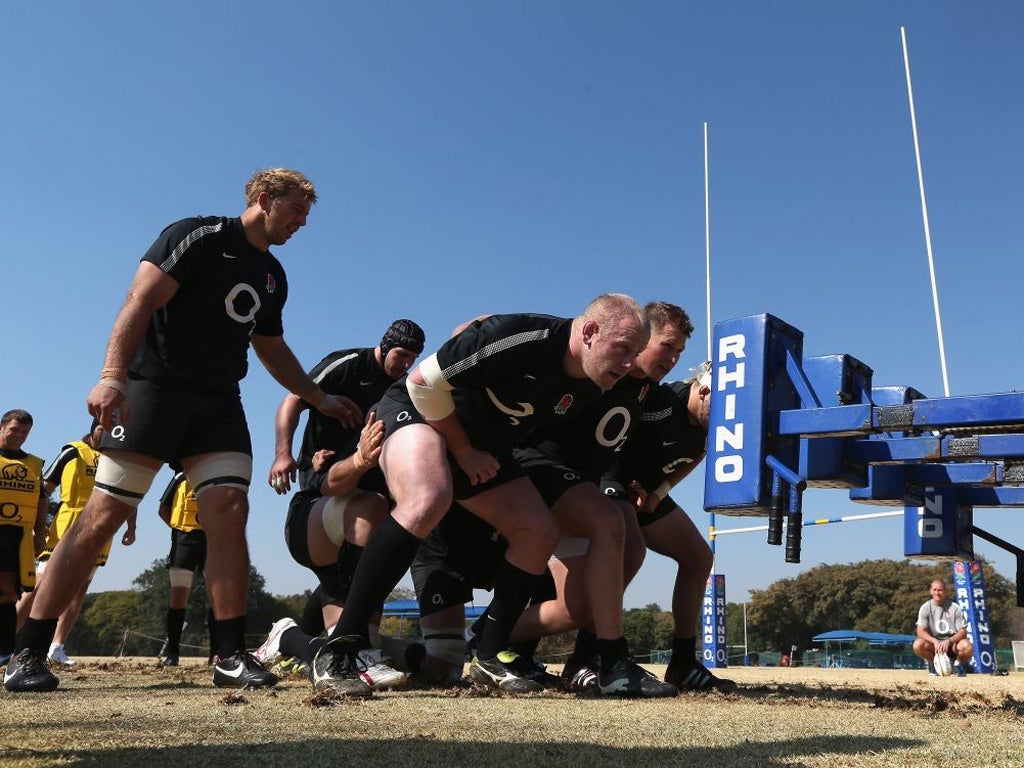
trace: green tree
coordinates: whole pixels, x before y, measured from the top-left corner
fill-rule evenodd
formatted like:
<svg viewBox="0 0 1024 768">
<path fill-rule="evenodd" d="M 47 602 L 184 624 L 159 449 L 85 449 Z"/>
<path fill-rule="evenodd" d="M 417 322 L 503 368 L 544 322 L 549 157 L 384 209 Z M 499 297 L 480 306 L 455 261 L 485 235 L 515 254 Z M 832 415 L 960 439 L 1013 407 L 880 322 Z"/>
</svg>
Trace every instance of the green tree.
<svg viewBox="0 0 1024 768">
<path fill-rule="evenodd" d="M 305 611 L 305 606 L 312 594 L 312 590 L 308 589 L 301 593 L 282 596 L 277 596 L 277 600 L 284 610 L 284 612 L 280 618 L 285 616 L 290 617 L 298 621 Z"/>
<path fill-rule="evenodd" d="M 654 650 L 671 648 L 673 635 L 673 622 L 671 613 L 663 611 L 658 604 L 650 604 L 645 607 L 627 610 L 624 614 L 623 621 L 624 633 L 631 651 L 638 656 L 647 654 Z"/>
<path fill-rule="evenodd" d="M 114 656 L 120 651 L 127 656 L 147 652 L 145 640 L 136 634 L 140 618 L 140 595 L 133 591 L 109 591 L 88 596 L 79 619 L 68 643 L 80 654 Z"/>
</svg>

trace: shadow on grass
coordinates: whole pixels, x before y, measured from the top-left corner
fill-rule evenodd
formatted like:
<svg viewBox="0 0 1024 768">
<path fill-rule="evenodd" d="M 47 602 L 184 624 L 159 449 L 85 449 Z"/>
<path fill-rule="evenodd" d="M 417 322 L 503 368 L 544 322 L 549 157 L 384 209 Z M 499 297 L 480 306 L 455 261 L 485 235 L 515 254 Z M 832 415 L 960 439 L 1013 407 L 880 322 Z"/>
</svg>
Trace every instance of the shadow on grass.
<svg viewBox="0 0 1024 768">
<path fill-rule="evenodd" d="M 542 742 L 538 743 L 503 742 L 489 743 L 448 741 L 430 738 L 391 740 L 318 739 L 301 742 L 278 742 L 242 745 L 206 745 L 191 747 L 35 750 L 13 748 L 6 757 L 26 765 L 101 766 L 108 768 L 152 767 L 155 763 L 183 768 L 194 766 L 215 766 L 219 768 L 285 765 L 318 766 L 334 765 L 367 767 L 405 765 L 454 767 L 527 763 L 532 768 L 546 766 L 600 768 L 620 768 L 662 766 L 753 768 L 792 768 L 796 757 L 829 755 L 841 765 L 856 765 L 856 755 L 871 754 L 876 760 L 881 752 L 910 750 L 925 744 L 920 740 L 877 736 L 807 737 L 767 742 L 747 741 L 738 746 L 698 748 L 620 748 L 581 743 Z"/>
</svg>

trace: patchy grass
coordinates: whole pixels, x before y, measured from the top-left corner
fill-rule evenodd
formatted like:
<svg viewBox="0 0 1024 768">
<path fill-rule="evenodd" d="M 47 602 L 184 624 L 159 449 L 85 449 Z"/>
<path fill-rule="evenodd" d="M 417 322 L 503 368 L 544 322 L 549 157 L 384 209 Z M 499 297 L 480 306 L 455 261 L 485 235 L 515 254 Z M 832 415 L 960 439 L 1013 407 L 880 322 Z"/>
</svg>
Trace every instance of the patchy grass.
<svg viewBox="0 0 1024 768">
<path fill-rule="evenodd" d="M 200 664 L 165 670 L 143 660 L 95 660 L 61 672 L 61 687 L 54 694 L 0 694 L 0 766 L 14 768 L 102 765 L 106 768 L 212 766 L 313 766 L 328 765 L 452 767 L 512 762 L 535 768 L 548 765 L 569 768 L 684 766 L 690 768 L 802 766 L 817 767 L 1024 766 L 1024 675 L 938 678 L 910 671 L 737 668 L 723 672 L 741 684 L 736 694 L 684 695 L 676 699 L 649 701 L 584 699 L 556 692 L 515 697 L 465 686 L 440 691 L 420 689 L 380 693 L 368 700 L 350 700 L 314 692 L 304 678 L 288 677 L 274 690 L 229 692 L 211 687 L 209 670 Z"/>
</svg>

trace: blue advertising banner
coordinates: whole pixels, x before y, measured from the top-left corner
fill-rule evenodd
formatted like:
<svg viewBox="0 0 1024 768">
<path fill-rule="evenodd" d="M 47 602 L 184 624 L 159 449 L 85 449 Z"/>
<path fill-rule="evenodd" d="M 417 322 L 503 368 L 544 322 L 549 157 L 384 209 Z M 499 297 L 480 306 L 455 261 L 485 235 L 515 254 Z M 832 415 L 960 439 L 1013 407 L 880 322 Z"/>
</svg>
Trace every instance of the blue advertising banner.
<svg viewBox="0 0 1024 768">
<path fill-rule="evenodd" d="M 725 574 L 712 574 L 707 581 L 702 610 L 702 661 L 708 668 L 722 668 L 727 667 L 726 609 Z"/>
<path fill-rule="evenodd" d="M 991 673 L 996 670 L 994 650 L 990 630 L 990 620 L 983 572 L 980 563 L 976 561 L 955 561 L 952 568 L 955 599 L 964 612 L 967 623 L 968 638 L 973 646 L 973 659 L 975 671 L 982 673 Z"/>
</svg>

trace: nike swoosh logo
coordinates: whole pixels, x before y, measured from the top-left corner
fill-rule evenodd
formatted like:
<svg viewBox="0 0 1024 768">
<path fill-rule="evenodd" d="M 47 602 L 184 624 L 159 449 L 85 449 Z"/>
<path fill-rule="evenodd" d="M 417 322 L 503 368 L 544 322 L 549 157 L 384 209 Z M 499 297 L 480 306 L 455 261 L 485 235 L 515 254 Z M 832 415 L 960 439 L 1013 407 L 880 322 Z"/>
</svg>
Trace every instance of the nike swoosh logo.
<svg viewBox="0 0 1024 768">
<path fill-rule="evenodd" d="M 218 667 L 218 670 L 224 675 L 234 678 L 239 678 L 242 674 L 244 670 L 244 665 L 239 663 L 234 671 L 230 671 L 224 668 Z"/>
<path fill-rule="evenodd" d="M 668 446 L 675 445 L 677 441 L 664 441 L 663 440 L 662 445 L 666 447 Z"/>
<path fill-rule="evenodd" d="M 237 257 L 233 255 L 223 252 L 222 254 L 223 258 L 232 259 L 236 259 Z"/>
<path fill-rule="evenodd" d="M 527 379 L 532 380 L 536 380 L 537 377 L 533 375 L 529 374 L 524 374 L 524 378 Z"/>
<path fill-rule="evenodd" d="M 373 382 L 371 381 L 361 381 L 359 382 L 360 386 L 369 386 L 373 384 Z"/>
</svg>

